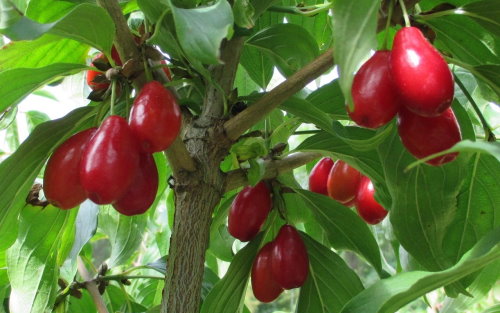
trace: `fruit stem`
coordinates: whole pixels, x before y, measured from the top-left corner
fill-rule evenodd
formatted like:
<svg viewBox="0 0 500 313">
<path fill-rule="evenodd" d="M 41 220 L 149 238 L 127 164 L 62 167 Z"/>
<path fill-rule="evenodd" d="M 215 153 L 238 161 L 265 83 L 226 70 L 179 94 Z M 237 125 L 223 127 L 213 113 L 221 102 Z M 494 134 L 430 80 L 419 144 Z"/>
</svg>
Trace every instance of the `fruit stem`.
<svg viewBox="0 0 500 313">
<path fill-rule="evenodd" d="M 393 12 L 394 6 L 394 0 L 391 0 L 389 5 L 389 9 L 388 13 L 387 18 L 385 29 L 385 33 L 383 42 L 382 46 L 382 50 L 388 50 L 388 39 L 389 29 Z"/>
<path fill-rule="evenodd" d="M 405 0 L 399 0 L 403 14 L 404 22 L 405 20 L 405 25 L 406 27 L 410 27 L 411 25 L 409 18 L 408 11 L 407 13 L 406 7 L 404 1 Z"/>
<path fill-rule="evenodd" d="M 492 142 L 496 141 L 496 138 L 492 130 L 481 111 L 480 110 L 476 102 L 468 91 L 467 89 L 460 79 L 455 73 L 454 75 L 455 81 L 459 87 L 471 104 L 474 110 L 478 116 L 480 120 L 484 130 L 487 141 Z"/>
<path fill-rule="evenodd" d="M 110 103 L 110 114 L 113 115 L 114 115 L 114 107 L 116 99 L 116 80 L 113 79 L 112 82 L 111 98 Z"/>
</svg>

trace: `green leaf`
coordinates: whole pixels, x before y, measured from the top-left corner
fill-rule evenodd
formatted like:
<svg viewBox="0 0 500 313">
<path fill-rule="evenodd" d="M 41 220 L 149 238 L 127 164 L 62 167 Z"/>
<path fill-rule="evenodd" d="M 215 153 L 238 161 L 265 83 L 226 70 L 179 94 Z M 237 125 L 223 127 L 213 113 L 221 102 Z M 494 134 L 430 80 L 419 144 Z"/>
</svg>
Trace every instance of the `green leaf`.
<svg viewBox="0 0 500 313">
<path fill-rule="evenodd" d="M 401 273 L 388 279 L 384 279 L 379 281 L 362 292 L 355 297 L 343 308 L 342 313 L 357 313 L 361 312 L 366 313 L 390 313 L 395 312 L 404 305 L 421 296 L 439 287 L 448 285 L 479 270 L 491 263 L 500 259 L 500 228 L 497 228 L 485 237 L 463 256 L 459 263 L 452 267 L 446 270 L 438 272 L 430 272 L 420 271 Z"/>
<path fill-rule="evenodd" d="M 0 251 L 4 250 L 10 246 L 14 240 L 17 232 L 17 217 L 25 204 L 25 199 L 35 179 L 52 150 L 65 140 L 65 139 L 79 130 L 89 126 L 89 122 L 95 113 L 93 107 L 78 108 L 63 118 L 47 122 L 39 125 L 33 132 L 12 155 L 0 164 L 0 187 L 1 191 L 0 196 L 0 237 Z"/>
<path fill-rule="evenodd" d="M 499 313 L 500 311 L 500 303 L 499 305 L 495 305 L 483 311 L 482 313 Z"/>
<path fill-rule="evenodd" d="M 261 88 L 266 89 L 273 75 L 273 64 L 271 60 L 264 53 L 258 49 L 254 47 L 246 45 L 243 50 L 240 60 L 241 64 L 245 69 L 254 82 L 258 84 Z M 245 95 L 240 93 L 240 90 L 238 90 L 240 95 Z M 252 91 L 257 89 L 258 88 L 253 88 Z"/>
<path fill-rule="evenodd" d="M 307 100 L 301 99 L 297 97 L 289 97 L 280 107 L 284 110 L 301 118 L 305 122 L 315 124 L 319 128 L 324 130 L 332 134 L 336 134 L 333 132 L 331 119 L 329 116 Z"/>
<path fill-rule="evenodd" d="M 348 104 L 352 105 L 351 87 L 355 71 L 359 68 L 363 60 L 367 58 L 371 49 L 375 49 L 377 44 L 376 37 L 377 19 L 377 15 L 380 5 L 380 1 L 364 0 L 357 1 L 345 0 L 339 0 L 334 2 L 334 6 L 333 10 L 335 13 L 333 17 L 334 39 L 334 58 L 338 68 L 340 86 Z"/>
<path fill-rule="evenodd" d="M 379 248 L 377 243 L 366 223 L 355 213 L 350 209 L 340 204 L 329 197 L 301 189 L 294 189 L 304 200 L 308 206 L 313 212 L 316 218 L 317 223 L 322 227 L 327 234 L 329 241 L 335 249 L 348 249 L 353 251 L 364 257 L 381 275 L 382 267 Z"/>
<path fill-rule="evenodd" d="M 309 257 L 309 273 L 308 278 L 305 283 L 301 288 L 297 308 L 297 313 L 330 313 L 339 312 L 346 303 L 364 289 L 364 288 L 359 278 L 354 271 L 349 268 L 342 258 L 328 248 L 322 245 L 305 234 L 301 234 L 306 246 Z"/>
<path fill-rule="evenodd" d="M 465 14 L 470 17 L 474 19 L 484 27 L 497 36 L 500 36 L 500 23 L 498 17 L 500 13 L 500 6 L 497 0 L 484 0 L 482 1 L 478 1 L 466 4 L 461 9 L 466 12 Z"/>
<path fill-rule="evenodd" d="M 254 186 L 261 181 L 265 173 L 265 165 L 264 160 L 259 158 L 260 159 L 249 159 L 248 161 L 250 165 L 250 167 L 247 172 L 247 178 L 250 185 Z"/>
<path fill-rule="evenodd" d="M 50 121 L 50 117 L 45 113 L 38 111 L 36 111 L 32 110 L 32 111 L 25 112 L 28 125 L 29 132 L 32 132 L 33 129 L 40 124 L 44 122 Z"/>
<path fill-rule="evenodd" d="M 0 72 L 0 86 L 3 86 L 0 90 L 0 98 L 3 100 L 0 104 L 0 112 L 12 105 L 16 105 L 29 94 L 44 85 L 58 78 L 76 73 L 87 67 L 83 65 L 73 64 L 54 64 L 46 67 L 33 69 L 22 68 L 6 70 L 7 71 Z"/>
<path fill-rule="evenodd" d="M 255 12 L 254 8 L 249 0 L 235 0 L 233 7 L 233 12 L 235 23 L 239 27 L 251 29 L 254 25 L 253 17 Z"/>
<path fill-rule="evenodd" d="M 252 79 L 250 75 L 240 63 L 238 67 L 236 74 L 235 83 L 235 88 L 237 88 L 239 97 L 240 96 L 246 96 L 254 92 L 254 91 L 259 89 L 259 87 L 257 83 Z"/>
<path fill-rule="evenodd" d="M 220 313 L 230 313 L 241 312 L 245 295 L 245 292 L 253 261 L 259 247 L 262 237 L 263 236 L 259 235 L 237 253 L 230 265 L 226 275 L 217 283 L 215 285 L 203 303 L 201 309 L 200 313 L 211 313 L 215 312 Z"/>
<path fill-rule="evenodd" d="M 334 121 L 333 124 L 333 133 L 345 142 L 355 150 L 363 151 L 367 151 L 375 149 L 394 131 L 394 123 L 391 123 L 375 131 L 368 129 L 355 126 L 343 126 L 340 122 Z"/>
<path fill-rule="evenodd" d="M 131 257 L 135 254 L 142 241 L 142 238 L 147 226 L 147 215 L 145 214 L 132 216 L 126 216 L 119 213 L 111 206 L 101 206 L 98 219 L 98 227 L 108 236 L 111 246 L 111 255 L 107 263 L 110 268 L 124 264 Z"/>
<path fill-rule="evenodd" d="M 18 22 L 22 17 L 22 16 L 18 10 L 11 1 L 4 0 L 0 0 L 0 31 L 8 28 Z"/>
<path fill-rule="evenodd" d="M 278 68 L 285 76 L 289 76 L 316 58 L 319 54 L 319 50 L 318 45 L 314 38 L 302 27 L 294 24 L 275 24 L 268 28 L 261 30 L 246 41 L 246 45 L 252 46 L 257 48 L 268 55 L 275 61 Z"/>
<path fill-rule="evenodd" d="M 475 76 L 482 80 L 491 87 L 498 97 L 500 97 L 500 64 L 495 64 L 493 65 L 482 65 L 474 67 L 472 71 Z"/>
<path fill-rule="evenodd" d="M 184 50 L 191 58 L 200 60 L 203 64 L 215 64 L 220 63 L 220 45 L 223 39 L 227 37 L 232 28 L 233 22 L 233 15 L 231 7 L 226 0 L 219 0 L 216 4 L 206 7 L 200 7 L 192 9 L 184 9 L 178 8 L 171 4 L 171 8 L 175 23 L 177 36 L 181 45 Z"/>
<path fill-rule="evenodd" d="M 35 313 L 44 312 L 52 308 L 58 288 L 57 284 L 58 272 L 57 260 L 58 254 L 58 243 L 64 231 L 64 226 L 70 214 L 70 211 L 61 210 L 55 207 L 49 206 L 42 209 L 41 207 L 25 206 L 20 215 L 18 239 L 8 251 L 8 269 L 11 285 L 10 303 L 9 307 L 11 313 Z"/>
<path fill-rule="evenodd" d="M 18 108 L 16 107 L 11 107 L 13 108 L 8 108 L 0 114 L 0 130 L 6 129 L 12 124 L 15 122 L 18 110 Z"/>
<path fill-rule="evenodd" d="M 69 297 L 68 312 L 69 313 L 93 313 L 97 312 L 94 301 L 86 289 L 82 289 L 81 291 L 82 293 L 82 297 L 83 298 L 79 299 L 75 297 Z"/>
<path fill-rule="evenodd" d="M 346 103 L 340 87 L 339 80 L 337 79 L 317 89 L 310 94 L 306 99 L 311 103 L 324 112 L 331 115 L 334 119 L 347 120 L 349 119 L 345 106 Z"/>
<path fill-rule="evenodd" d="M 223 201 L 222 200 L 220 205 L 216 208 L 212 222 L 210 228 L 210 235 L 209 250 L 218 258 L 224 261 L 229 262 L 233 259 L 232 244 L 234 242 L 234 238 L 230 237 L 227 237 L 228 233 L 226 222 L 228 214 L 229 209 L 235 197 L 234 194 Z"/>
</svg>

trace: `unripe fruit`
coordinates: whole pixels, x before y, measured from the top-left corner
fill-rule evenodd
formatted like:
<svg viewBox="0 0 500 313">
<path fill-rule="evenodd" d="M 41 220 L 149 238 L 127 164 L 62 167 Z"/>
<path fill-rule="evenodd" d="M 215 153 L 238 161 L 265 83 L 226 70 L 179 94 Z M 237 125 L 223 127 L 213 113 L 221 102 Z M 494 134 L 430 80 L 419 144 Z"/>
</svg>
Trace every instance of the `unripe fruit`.
<svg viewBox="0 0 500 313">
<path fill-rule="evenodd" d="M 432 154 L 437 153 L 450 148 L 461 140 L 461 134 L 459 126 L 455 116 L 451 108 L 449 108 L 437 117 L 424 117 L 414 114 L 407 110 L 400 110 L 398 118 L 398 129 L 399 135 L 403 144 L 410 153 L 417 158 L 423 158 Z M 434 158 L 426 162 L 431 165 L 438 166 L 453 161 L 457 156 L 459 152 L 447 154 L 439 157 Z"/>
<path fill-rule="evenodd" d="M 337 160 L 333 166 L 329 174 L 327 181 L 327 186 L 328 194 L 330 197 L 347 206 L 352 206 L 354 202 L 360 182 L 361 176 L 360 172 L 348 164 L 341 160 Z"/>
<path fill-rule="evenodd" d="M 253 239 L 260 230 L 272 207 L 272 203 L 270 191 L 264 182 L 259 182 L 255 187 L 247 186 L 239 193 L 233 201 L 229 212 L 228 221 L 228 232 L 234 237 L 244 242 Z"/>
<path fill-rule="evenodd" d="M 181 116 L 180 109 L 174 96 L 170 91 L 162 86 L 162 84 L 156 81 L 151 81 L 144 86 L 136 98 L 132 107 L 129 120 L 130 126 L 134 133 L 141 142 L 143 151 L 151 153 L 162 151 L 168 148 L 180 132 L 181 124 Z"/>
<path fill-rule="evenodd" d="M 358 213 L 367 223 L 372 224 L 378 224 L 385 218 L 388 213 L 374 198 L 375 189 L 371 181 L 368 177 L 364 176 L 361 179 L 359 187 L 356 198 L 356 209 Z"/>
<path fill-rule="evenodd" d="M 86 145 L 98 128 L 90 128 L 74 135 L 68 139 L 58 147 L 55 150 L 49 159 L 44 173 L 43 188 L 45 196 L 50 203 L 62 209 L 69 209 L 77 206 L 87 198 L 87 194 L 80 182 L 80 167 L 81 157 Z"/>
<path fill-rule="evenodd" d="M 94 81 L 98 75 L 104 77 L 105 74 L 103 72 L 92 70 L 88 70 L 87 72 L 86 79 L 88 86 L 93 90 L 104 90 L 108 88 L 110 84 L 107 82 L 101 82 L 99 83 Z M 97 60 L 102 60 L 106 62 L 109 62 L 103 53 L 99 53 L 94 57 L 92 61 L 93 62 Z M 91 65 L 92 66 L 94 66 L 92 62 Z"/>
<path fill-rule="evenodd" d="M 129 216 L 145 213 L 151 206 L 155 199 L 158 188 L 158 172 L 156 164 L 152 155 L 143 152 L 140 157 L 139 168 L 133 182 L 122 197 L 113 204 L 113 207 L 122 214 Z"/>
<path fill-rule="evenodd" d="M 281 294 L 283 290 L 274 279 L 272 275 L 271 261 L 273 248 L 273 242 L 269 242 L 260 249 L 252 265 L 251 280 L 252 288 L 255 298 L 262 302 L 267 303 L 273 301 Z"/>
<path fill-rule="evenodd" d="M 395 88 L 390 67 L 390 61 L 391 51 L 377 51 L 359 70 L 354 77 L 352 88 L 351 92 L 354 104 L 354 111 L 347 110 L 350 118 L 360 126 L 370 128 L 377 128 L 386 124 L 393 119 L 398 111 L 400 104 L 400 100 Z"/>
<path fill-rule="evenodd" d="M 139 164 L 139 148 L 137 140 L 131 131 L 125 119 L 118 116 L 108 116 L 88 143 L 83 152 L 80 170 L 80 178 L 82 185 L 87 192 L 90 199 L 97 204 L 110 204 L 121 198 L 129 187 L 136 175 Z"/>
<path fill-rule="evenodd" d="M 290 289 L 302 286 L 307 278 L 309 267 L 309 262 L 306 248 L 297 230 L 293 226 L 287 225 L 281 226 L 281 228 L 277 236 L 274 241 L 274 246 L 272 256 L 272 275 L 278 284 L 285 289 Z"/>
<path fill-rule="evenodd" d="M 430 117 L 439 115 L 447 109 L 451 104 L 454 93 L 454 82 L 452 74 L 443 58 L 440 54 L 426 39 L 418 28 L 412 27 L 404 27 L 398 31 L 394 39 L 393 47 L 391 55 L 391 68 L 394 82 L 401 98 L 401 103 L 413 112 L 422 116 Z"/>
<path fill-rule="evenodd" d="M 318 161 L 315 165 L 311 171 L 309 175 L 309 190 L 313 192 L 319 193 L 324 195 L 328 195 L 327 186 L 327 179 L 331 169 L 334 163 L 333 160 L 327 157 L 325 157 Z"/>
</svg>

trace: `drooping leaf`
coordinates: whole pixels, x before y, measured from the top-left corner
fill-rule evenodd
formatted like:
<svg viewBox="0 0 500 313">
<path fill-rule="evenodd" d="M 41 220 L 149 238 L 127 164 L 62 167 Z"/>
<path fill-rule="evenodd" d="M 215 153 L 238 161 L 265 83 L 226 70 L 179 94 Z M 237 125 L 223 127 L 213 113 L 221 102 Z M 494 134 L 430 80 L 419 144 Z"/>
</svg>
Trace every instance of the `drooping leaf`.
<svg viewBox="0 0 500 313">
<path fill-rule="evenodd" d="M 311 93 L 306 99 L 317 107 L 324 112 L 331 115 L 335 119 L 348 119 L 347 113 L 345 107 L 345 100 L 340 87 L 339 80 L 337 79 L 329 83 L 322 86 Z"/>
<path fill-rule="evenodd" d="M 376 149 L 394 130 L 394 123 L 391 123 L 385 126 L 380 128 L 376 131 L 364 128 L 353 126 L 343 126 L 340 122 L 334 121 L 332 127 L 334 134 L 349 145 L 349 146 L 355 150 L 363 151 L 367 151 Z"/>
<path fill-rule="evenodd" d="M 445 286 L 477 271 L 491 263 L 500 260 L 500 228 L 498 228 L 486 236 L 462 257 L 459 263 L 446 270 L 437 272 L 430 272 L 420 271 L 400 273 L 390 278 L 384 279 L 379 281 L 362 292 L 355 297 L 343 308 L 342 313 L 356 313 L 360 312 L 367 313 L 390 313 L 395 312 L 400 308 L 411 301 L 441 286 Z"/>
<path fill-rule="evenodd" d="M 461 9 L 466 12 L 466 15 L 474 19 L 484 27 L 496 35 L 500 37 L 500 23 L 498 19 L 500 12 L 500 7 L 498 1 L 492 0 L 485 0 L 481 1 L 477 1 L 464 5 Z"/>
<path fill-rule="evenodd" d="M 332 122 L 329 116 L 307 100 L 296 97 L 291 97 L 284 102 L 281 106 L 282 109 L 299 117 L 306 123 L 313 123 L 319 128 L 328 132 L 334 134 L 332 127 Z"/>
</svg>

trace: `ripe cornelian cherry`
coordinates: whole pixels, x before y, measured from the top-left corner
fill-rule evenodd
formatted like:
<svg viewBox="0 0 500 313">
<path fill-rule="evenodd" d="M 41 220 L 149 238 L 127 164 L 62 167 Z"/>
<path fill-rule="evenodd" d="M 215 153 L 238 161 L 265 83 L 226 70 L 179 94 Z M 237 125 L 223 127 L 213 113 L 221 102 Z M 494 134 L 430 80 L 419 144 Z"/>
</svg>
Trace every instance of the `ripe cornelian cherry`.
<svg viewBox="0 0 500 313">
<path fill-rule="evenodd" d="M 348 164 L 341 160 L 337 160 L 331 169 L 328 176 L 327 183 L 328 196 L 347 206 L 353 206 L 361 178 L 360 172 Z"/>
<path fill-rule="evenodd" d="M 122 197 L 133 181 L 137 174 L 139 163 L 139 146 L 137 140 L 130 129 L 125 119 L 119 116 L 109 116 L 103 122 L 94 135 L 88 143 L 83 152 L 80 168 L 80 178 L 82 185 L 87 192 L 89 199 L 98 204 L 111 204 Z"/>
<path fill-rule="evenodd" d="M 96 77 L 104 77 L 105 74 L 103 72 L 92 70 L 88 70 L 87 72 L 86 79 L 88 86 L 93 90 L 104 90 L 108 88 L 110 84 L 107 82 L 95 82 Z M 94 66 L 93 62 L 97 60 L 103 60 L 104 62 L 108 62 L 108 60 L 103 53 L 99 53 L 94 57 L 92 61 L 91 66 Z"/>
<path fill-rule="evenodd" d="M 94 134 L 97 128 L 90 128 L 74 135 L 68 139 L 58 147 L 55 150 L 49 159 L 44 173 L 43 184 L 44 193 L 48 201 L 52 204 L 62 209 L 70 209 L 77 206 L 87 198 L 87 194 L 80 182 L 80 165 L 82 153 L 89 140 Z"/>
<path fill-rule="evenodd" d="M 451 104 L 454 93 L 454 82 L 452 74 L 446 62 L 437 50 L 426 39 L 418 28 L 412 27 L 404 27 L 397 32 L 394 41 L 391 56 L 391 70 L 396 88 L 401 98 L 401 103 L 411 111 L 422 116 L 430 117 L 439 115 L 447 109 Z"/>
<path fill-rule="evenodd" d="M 378 224 L 385 218 L 388 213 L 374 198 L 375 189 L 371 181 L 368 177 L 364 176 L 361 179 L 359 187 L 356 198 L 356 209 L 358 213 L 367 223 L 372 224 Z"/>
<path fill-rule="evenodd" d="M 253 239 L 260 230 L 272 207 L 271 193 L 265 183 L 261 181 L 253 187 L 251 186 L 247 186 L 241 191 L 239 193 L 233 201 L 228 216 L 228 232 L 234 237 L 244 242 Z"/>
<path fill-rule="evenodd" d="M 144 86 L 136 98 L 132 107 L 129 120 L 130 126 L 134 133 L 141 142 L 143 150 L 150 153 L 162 151 L 168 148 L 178 135 L 181 127 L 181 116 L 180 109 L 173 94 L 160 83 L 156 81 L 151 81 Z"/>
<path fill-rule="evenodd" d="M 378 51 L 365 63 L 364 63 L 354 77 L 351 92 L 354 104 L 354 110 L 351 111 L 347 108 L 349 116 L 354 122 L 360 126 L 370 128 L 377 128 L 386 124 L 394 118 L 398 111 L 400 105 L 400 101 L 394 85 L 390 68 L 390 58 L 391 52 L 386 50 Z"/>
<path fill-rule="evenodd" d="M 145 213 L 151 206 L 155 199 L 158 188 L 158 173 L 155 161 L 152 155 L 147 153 L 141 153 L 139 165 L 139 168 L 133 182 L 122 197 L 113 204 L 113 207 L 119 212 L 125 215 L 130 216 Z"/>
<path fill-rule="evenodd" d="M 311 171 L 309 175 L 309 190 L 313 192 L 319 193 L 324 195 L 328 195 L 327 186 L 327 179 L 334 162 L 331 158 L 325 157 L 317 162 Z"/>
<path fill-rule="evenodd" d="M 459 125 L 451 108 L 449 108 L 437 117 L 424 117 L 414 114 L 407 110 L 400 110 L 398 117 L 398 132 L 403 144 L 410 153 L 417 158 L 423 158 L 432 154 L 437 153 L 450 148 L 461 140 L 461 134 Z M 457 156 L 459 152 L 446 154 L 432 159 L 426 162 L 431 165 L 438 166 L 453 161 Z"/>
<path fill-rule="evenodd" d="M 309 267 L 309 261 L 306 248 L 297 230 L 292 225 L 284 225 L 281 228 L 276 238 L 275 237 L 271 260 L 272 266 L 272 275 L 278 284 L 285 289 L 290 289 L 302 286 L 307 278 Z"/>
<path fill-rule="evenodd" d="M 262 302 L 267 303 L 273 301 L 281 294 L 283 290 L 274 279 L 272 275 L 271 261 L 273 248 L 273 242 L 270 242 L 263 246 L 256 256 L 252 266 L 251 279 L 252 288 L 255 298 Z"/>
</svg>

